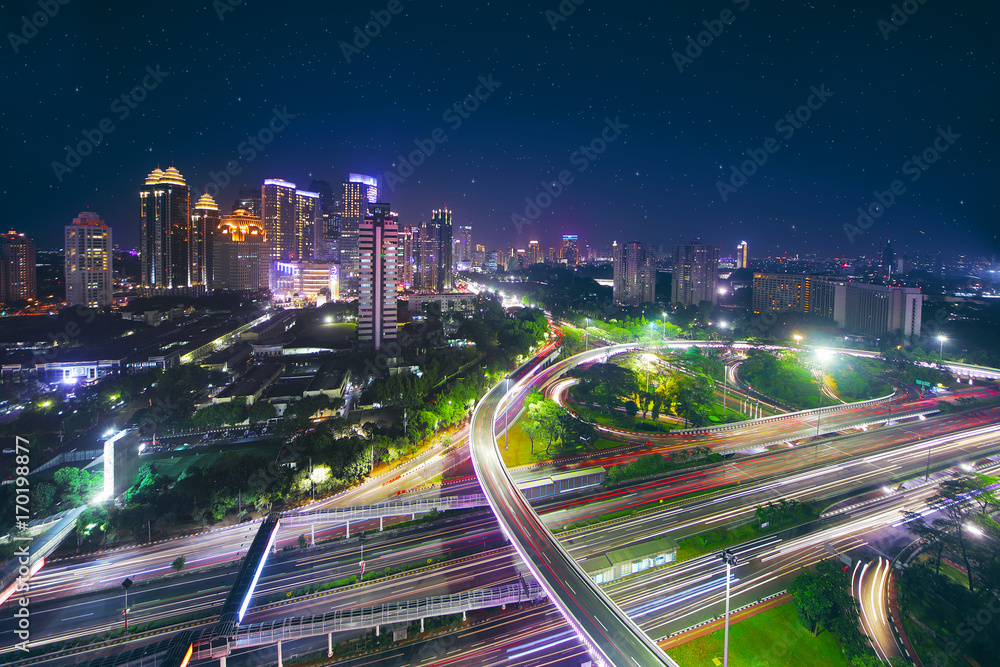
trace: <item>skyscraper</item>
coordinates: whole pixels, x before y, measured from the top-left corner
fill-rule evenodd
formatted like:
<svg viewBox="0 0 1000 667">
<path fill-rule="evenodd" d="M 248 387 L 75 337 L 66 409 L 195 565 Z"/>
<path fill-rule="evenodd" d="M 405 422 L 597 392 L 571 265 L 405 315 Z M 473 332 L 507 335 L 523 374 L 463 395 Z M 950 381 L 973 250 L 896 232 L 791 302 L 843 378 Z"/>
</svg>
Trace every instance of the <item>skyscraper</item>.
<svg viewBox="0 0 1000 667">
<path fill-rule="evenodd" d="M 543 254 L 539 243 L 537 240 L 529 241 L 528 252 L 528 258 L 529 264 L 543 263 Z"/>
<path fill-rule="evenodd" d="M 64 227 L 65 274 L 66 302 L 67 307 L 81 305 L 90 308 L 109 307 L 113 301 L 113 282 L 112 231 L 95 212 L 86 211 L 80 213 L 71 224 Z"/>
<path fill-rule="evenodd" d="M 717 283 L 719 254 L 716 246 L 704 244 L 697 240 L 691 244 L 675 246 L 671 302 L 684 306 L 697 305 L 703 301 L 708 301 L 714 304 L 718 303 Z"/>
<path fill-rule="evenodd" d="M 436 291 L 442 293 L 453 289 L 453 277 L 452 212 L 446 208 L 433 210 L 429 226 L 433 228 L 436 235 Z"/>
<path fill-rule="evenodd" d="M 742 241 L 737 247 L 736 264 L 736 269 L 749 268 L 749 258 L 748 245 L 746 241 Z"/>
<path fill-rule="evenodd" d="M 651 244 L 632 242 L 619 245 L 616 241 L 613 245 L 613 298 L 615 304 L 635 306 L 644 303 L 651 303 L 655 301 L 655 269 Z"/>
<path fill-rule="evenodd" d="M 472 242 L 472 229 L 471 225 L 458 225 L 455 241 L 455 254 L 454 259 L 456 266 L 461 263 L 467 266 L 472 264 L 473 245 Z"/>
<path fill-rule="evenodd" d="M 292 258 L 296 252 L 296 184 L 280 179 L 266 179 L 262 187 L 262 219 L 269 251 L 272 261 L 284 261 Z"/>
<path fill-rule="evenodd" d="M 261 189 L 257 188 L 240 188 L 238 196 L 234 203 L 232 210 L 235 211 L 241 209 L 246 211 L 256 218 L 261 218 L 262 214 Z"/>
<path fill-rule="evenodd" d="M 36 285 L 36 247 L 34 241 L 25 235 L 12 230 L 0 236 L 0 301 L 7 303 L 19 300 L 28 300 L 37 298 Z"/>
<path fill-rule="evenodd" d="M 270 256 L 264 227 L 260 219 L 244 209 L 239 209 L 221 217 L 220 222 L 211 233 L 213 238 L 210 244 L 213 256 L 211 266 L 210 283 L 213 289 L 240 291 L 255 291 L 268 288 Z"/>
<path fill-rule="evenodd" d="M 209 285 L 211 278 L 214 258 L 211 246 L 216 236 L 212 233 L 218 228 L 220 221 L 220 211 L 214 199 L 206 192 L 195 204 L 191 220 L 190 249 L 190 268 L 191 284 L 200 284 Z"/>
<path fill-rule="evenodd" d="M 398 245 L 398 225 L 396 216 L 389 211 L 389 204 L 378 203 L 370 206 L 370 213 L 361 225 L 359 232 L 359 272 L 358 341 L 372 341 L 376 350 L 381 349 L 384 343 L 396 339 L 397 321 Z"/>
<path fill-rule="evenodd" d="M 171 166 L 165 170 L 155 169 L 148 175 L 140 191 L 140 242 L 142 286 L 152 288 L 167 288 L 186 287 L 190 285 L 190 194 L 188 185 L 177 169 Z"/>
<path fill-rule="evenodd" d="M 318 193 L 319 197 L 320 209 L 314 237 L 314 258 L 321 260 L 339 262 L 338 244 L 340 216 L 339 205 L 330 183 L 325 180 L 314 179 L 310 184 L 309 190 Z"/>
<path fill-rule="evenodd" d="M 350 174 L 349 179 L 344 185 L 341 207 L 339 246 L 341 269 L 340 278 L 343 292 L 345 287 L 349 290 L 357 289 L 359 268 L 358 257 L 358 235 L 360 227 L 368 215 L 368 205 L 377 202 L 377 182 L 375 178 L 359 174 Z"/>
<path fill-rule="evenodd" d="M 421 291 L 435 291 L 437 287 L 438 275 L 438 248 L 439 228 L 426 221 L 422 221 L 414 236 L 414 243 L 416 255 L 415 288 Z"/>
<path fill-rule="evenodd" d="M 318 193 L 300 190 L 295 191 L 295 224 L 293 257 L 301 261 L 314 259 L 314 243 L 316 231 L 320 218 L 320 198 Z"/>
<path fill-rule="evenodd" d="M 398 238 L 399 256 L 397 264 L 399 268 L 401 284 L 408 289 L 414 286 L 415 253 L 414 242 L 415 238 L 419 239 L 419 229 L 409 225 L 406 225 L 398 228 Z"/>
<path fill-rule="evenodd" d="M 578 235 L 562 235 L 562 251 L 561 258 L 563 262 L 570 266 L 576 266 L 579 260 L 578 247 Z"/>
</svg>

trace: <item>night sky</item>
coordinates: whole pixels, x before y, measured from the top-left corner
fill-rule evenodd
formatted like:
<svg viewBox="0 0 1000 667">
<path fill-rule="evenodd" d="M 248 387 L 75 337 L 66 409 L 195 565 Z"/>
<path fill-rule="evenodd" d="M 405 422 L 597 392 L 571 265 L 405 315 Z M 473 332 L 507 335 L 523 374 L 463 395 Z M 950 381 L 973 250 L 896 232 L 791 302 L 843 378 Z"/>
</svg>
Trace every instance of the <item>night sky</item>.
<svg viewBox="0 0 1000 667">
<path fill-rule="evenodd" d="M 998 250 L 1000 171 L 997 160 L 998 2 L 910 0 L 892 23 L 893 3 L 726 0 L 692 3 L 562 1 L 501 2 L 236 2 L 51 2 L 59 11 L 27 29 L 21 18 L 41 13 L 37 0 L 2 3 L 0 57 L 3 225 L 32 234 L 43 248 L 61 246 L 62 228 L 82 209 L 101 213 L 124 248 L 138 243 L 138 189 L 152 168 L 175 165 L 198 194 L 231 160 L 241 171 L 216 199 L 228 211 L 239 187 L 259 187 L 264 178 L 285 178 L 307 188 L 312 177 L 341 182 L 349 172 L 404 175 L 384 197 L 405 224 L 415 224 L 441 205 L 453 208 L 456 224 L 473 224 L 475 241 L 496 247 L 538 240 L 546 247 L 568 232 L 595 246 L 636 239 L 668 246 L 698 236 L 729 251 L 745 238 L 754 254 L 874 255 L 888 231 L 898 252 L 939 251 L 989 256 Z M 563 191 L 518 232 L 511 220 L 565 170 Z M 66 146 L 86 141 L 103 124 L 114 128 L 69 172 Z M 895 198 L 865 230 L 845 231 L 875 199 L 875 190 Z M 248 135 L 265 139 L 275 111 L 287 114 L 285 125 L 260 152 L 247 143 Z M 373 11 L 387 24 L 356 51 L 355 28 L 373 20 Z M 411 175 L 398 158 L 417 150 L 416 142 L 435 149 Z M 600 155 L 578 153 L 603 133 L 610 141 Z M 731 172 L 751 157 L 765 164 L 748 163 L 746 183 Z M 467 106 L 464 119 L 451 108 L 464 99 Z M 120 100 L 136 88 L 141 101 Z"/>
</svg>

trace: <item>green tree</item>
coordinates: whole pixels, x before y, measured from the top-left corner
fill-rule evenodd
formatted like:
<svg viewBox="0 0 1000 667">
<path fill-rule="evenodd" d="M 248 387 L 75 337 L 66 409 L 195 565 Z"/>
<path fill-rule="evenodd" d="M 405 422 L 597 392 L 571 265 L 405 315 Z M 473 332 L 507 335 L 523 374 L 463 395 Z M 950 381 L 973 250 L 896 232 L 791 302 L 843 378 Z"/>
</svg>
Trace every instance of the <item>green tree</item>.
<svg viewBox="0 0 1000 667">
<path fill-rule="evenodd" d="M 185 556 L 181 555 L 176 558 L 171 564 L 172 569 L 179 573 L 185 567 L 186 561 Z"/>
<path fill-rule="evenodd" d="M 788 589 L 793 596 L 796 609 L 803 624 L 816 636 L 821 625 L 829 630 L 837 617 L 854 608 L 854 601 L 848 592 L 847 583 L 842 571 L 831 560 L 825 560 L 816 565 L 815 571 L 805 570 L 790 583 Z"/>
</svg>

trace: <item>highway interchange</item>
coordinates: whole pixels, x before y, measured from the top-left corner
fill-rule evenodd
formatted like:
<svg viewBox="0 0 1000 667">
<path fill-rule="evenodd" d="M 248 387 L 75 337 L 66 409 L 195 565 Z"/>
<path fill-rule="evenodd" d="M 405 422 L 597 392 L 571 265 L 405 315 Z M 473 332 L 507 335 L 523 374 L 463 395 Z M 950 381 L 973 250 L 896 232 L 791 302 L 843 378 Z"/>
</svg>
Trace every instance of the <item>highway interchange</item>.
<svg viewBox="0 0 1000 667">
<path fill-rule="evenodd" d="M 691 446 L 743 447 L 746 454 L 717 467 L 683 473 L 618 489 L 597 489 L 541 504 L 544 534 L 593 515 L 665 502 L 692 491 L 717 491 L 711 498 L 667 505 L 610 526 L 574 531 L 560 540 L 575 561 L 648 536 L 664 534 L 679 538 L 754 515 L 754 506 L 778 497 L 833 500 L 962 461 L 977 461 L 997 451 L 997 435 L 987 425 L 998 421 L 999 412 L 988 410 L 956 416 L 904 421 L 896 426 L 815 439 L 816 419 L 799 417 L 745 429 L 733 434 L 666 438 L 603 452 L 587 461 L 562 461 L 513 472 L 518 479 L 576 465 L 614 465 L 652 451 Z M 186 538 L 49 564 L 33 579 L 35 629 L 46 642 L 115 627 L 121 607 L 117 584 L 123 576 L 152 578 L 130 605 L 139 623 L 221 605 L 242 549 L 251 542 L 256 522 Z M 249 612 L 250 622 L 507 583 L 526 571 L 490 514 L 480 510 L 450 524 L 371 536 L 364 540 L 369 572 L 451 553 L 477 551 L 461 562 L 324 596 Z M 829 556 L 829 546 L 842 553 L 868 544 L 906 509 L 921 508 L 934 485 L 886 494 L 886 499 L 838 515 L 800 536 L 773 535 L 740 546 L 746 565 L 735 570 L 734 608 L 780 591 L 800 567 Z M 512 664 L 539 664 L 540 654 L 553 663 L 580 664 L 586 649 L 549 603 L 505 613 L 495 621 L 389 652 L 411 661 L 424 651 L 432 662 L 441 658 L 439 649 L 459 660 L 501 659 Z M 708 556 L 608 585 L 603 589 L 648 635 L 658 639 L 720 614 L 723 566 Z M 444 488 L 426 485 L 444 471 L 467 468 L 466 446 L 447 453 L 432 449 L 394 471 L 315 506 L 353 506 L 394 499 L 404 490 L 408 496 L 468 492 L 474 479 Z M 269 562 L 257 598 L 349 575 L 357 571 L 360 547 L 356 532 L 373 526 L 352 526 L 352 539 L 313 549 L 283 553 Z M 824 415 L 823 430 L 840 430 L 873 417 L 885 417 L 886 406 L 867 406 Z M 230 657 L 228 664 L 271 664 L 267 648 Z M 187 554 L 189 566 L 211 568 L 164 577 L 175 554 Z M 517 388 L 507 407 L 512 422 L 532 381 Z M 865 609 L 874 635 L 882 632 L 884 613 L 876 606 Z M 895 417 L 927 407 L 928 401 L 908 401 L 892 410 Z M 763 439 L 792 441 L 798 446 L 763 449 L 748 446 Z M 883 572 L 863 579 L 869 601 Z M 487 411 L 501 405 L 503 390 L 481 402 Z M 472 426 L 490 429 L 490 412 L 484 413 Z M 341 527 L 327 527 L 316 536 L 343 534 Z M 977 429 L 984 431 L 941 440 L 946 434 Z M 880 651 L 889 656 L 894 649 L 883 636 Z M 467 427 L 452 437 L 458 443 L 469 435 Z M 286 545 L 298 537 L 292 533 L 280 537 Z M 557 374 L 564 360 L 546 375 L 545 381 Z"/>
</svg>

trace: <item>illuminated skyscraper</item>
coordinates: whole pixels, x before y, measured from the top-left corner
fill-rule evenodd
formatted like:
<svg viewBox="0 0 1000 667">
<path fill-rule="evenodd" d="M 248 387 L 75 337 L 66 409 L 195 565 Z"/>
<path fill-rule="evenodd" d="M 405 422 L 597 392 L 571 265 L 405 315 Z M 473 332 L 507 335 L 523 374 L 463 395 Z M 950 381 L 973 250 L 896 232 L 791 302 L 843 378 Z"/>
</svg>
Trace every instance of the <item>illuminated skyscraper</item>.
<svg viewBox="0 0 1000 667">
<path fill-rule="evenodd" d="M 653 303 L 655 299 L 655 279 L 656 275 L 651 244 L 632 242 L 619 245 L 616 241 L 613 245 L 614 266 L 613 273 L 613 297 L 615 305 L 638 305 L 642 303 Z"/>
<path fill-rule="evenodd" d="M 697 305 L 705 300 L 714 304 L 718 303 L 717 287 L 719 255 L 717 246 L 702 244 L 699 239 L 689 245 L 675 245 L 671 302 L 685 306 Z"/>
<path fill-rule="evenodd" d="M 472 236 L 472 229 L 471 225 L 459 225 L 457 229 L 457 233 L 454 246 L 455 250 L 454 260 L 457 266 L 460 263 L 471 264 L 473 251 Z"/>
<path fill-rule="evenodd" d="M 399 268 L 401 284 L 408 289 L 414 287 L 414 272 L 416 260 L 415 253 L 414 238 L 419 239 L 419 229 L 409 225 L 398 227 L 398 239 L 399 255 L 397 264 Z"/>
<path fill-rule="evenodd" d="M 143 287 L 160 288 L 188 287 L 191 283 L 190 270 L 190 233 L 191 225 L 189 188 L 183 177 L 176 168 L 170 167 L 165 170 L 155 169 L 148 175 L 140 191 L 140 243 L 142 282 Z"/>
<path fill-rule="evenodd" d="M 313 254 L 315 258 L 321 260 L 339 262 L 338 241 L 339 237 L 340 217 L 339 204 L 329 181 L 316 179 L 310 183 L 309 190 L 319 194 L 320 213 L 317 219 L 313 245 Z"/>
<path fill-rule="evenodd" d="M 561 260 L 568 265 L 573 266 L 577 265 L 579 260 L 578 245 L 578 235 L 562 235 Z"/>
<path fill-rule="evenodd" d="M 260 188 L 252 188 L 248 189 L 244 188 L 239 190 L 239 194 L 233 206 L 233 211 L 241 209 L 247 211 L 254 217 L 261 218 L 262 212 L 261 196 L 262 192 Z"/>
<path fill-rule="evenodd" d="M 238 209 L 230 214 L 222 216 L 218 225 L 212 232 L 211 246 L 213 257 L 210 283 L 213 289 L 240 291 L 255 291 L 268 288 L 270 256 L 264 227 L 260 219 L 244 209 Z"/>
<path fill-rule="evenodd" d="M 348 182 L 344 183 L 344 188 L 341 206 L 339 249 L 341 266 L 341 278 L 342 292 L 345 286 L 350 290 L 357 289 L 359 268 L 358 259 L 358 235 L 360 227 L 368 215 L 368 205 L 377 202 L 377 180 L 373 177 L 350 173 Z"/>
<path fill-rule="evenodd" d="M 280 179 L 266 179 L 262 187 L 262 219 L 269 251 L 272 261 L 282 261 L 292 259 L 297 250 L 296 241 L 296 184 Z"/>
<path fill-rule="evenodd" d="M 398 260 L 398 225 L 396 216 L 389 211 L 389 204 L 378 203 L 370 206 L 370 213 L 361 225 L 359 232 L 359 268 L 358 341 L 372 341 L 376 350 L 381 349 L 384 342 L 396 340 L 397 324 L 397 285 L 399 281 Z"/>
<path fill-rule="evenodd" d="M 446 208 L 433 210 L 429 226 L 434 230 L 432 234 L 436 234 L 436 291 L 442 293 L 453 289 L 453 275 L 452 212 Z"/>
<path fill-rule="evenodd" d="M 96 213 L 86 211 L 80 213 L 70 225 L 65 226 L 64 235 L 66 306 L 80 305 L 90 308 L 98 308 L 110 306 L 113 301 L 112 231 Z"/>
<path fill-rule="evenodd" d="M 542 251 L 538 241 L 529 241 L 528 251 L 529 263 L 532 264 L 542 263 L 544 260 Z"/>
<path fill-rule="evenodd" d="M 203 194 L 195 204 L 191 220 L 190 249 L 190 267 L 191 283 L 209 285 L 212 274 L 211 264 L 214 260 L 211 245 L 214 240 L 214 231 L 218 228 L 220 221 L 220 211 L 214 199 L 208 194 Z"/>
<path fill-rule="evenodd" d="M 0 301 L 9 303 L 13 301 L 35 299 L 37 295 L 36 290 L 36 247 L 34 241 L 29 237 L 12 230 L 0 236 Z"/>
<path fill-rule="evenodd" d="M 301 261 L 314 259 L 314 243 L 316 230 L 320 220 L 320 197 L 318 193 L 300 190 L 296 190 L 295 197 L 295 224 L 293 257 Z"/>
<path fill-rule="evenodd" d="M 737 247 L 736 266 L 737 269 L 749 267 L 749 256 L 748 245 L 746 241 L 742 241 Z"/>
</svg>

